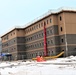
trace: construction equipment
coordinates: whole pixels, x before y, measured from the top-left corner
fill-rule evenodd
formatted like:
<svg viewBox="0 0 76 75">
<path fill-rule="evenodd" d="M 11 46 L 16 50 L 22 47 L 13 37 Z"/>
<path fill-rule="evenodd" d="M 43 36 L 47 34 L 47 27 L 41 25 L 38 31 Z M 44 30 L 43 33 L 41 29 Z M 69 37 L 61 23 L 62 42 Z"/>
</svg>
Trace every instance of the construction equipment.
<svg viewBox="0 0 76 75">
<path fill-rule="evenodd" d="M 59 57 L 64 54 L 64 51 L 55 56 L 51 56 L 43 57 L 45 60 L 50 59 L 58 58 Z M 37 58 L 32 58 L 32 60 L 37 60 Z"/>
<path fill-rule="evenodd" d="M 44 59 L 52 59 L 57 58 L 64 54 L 64 51 L 55 56 L 44 57 Z"/>
</svg>

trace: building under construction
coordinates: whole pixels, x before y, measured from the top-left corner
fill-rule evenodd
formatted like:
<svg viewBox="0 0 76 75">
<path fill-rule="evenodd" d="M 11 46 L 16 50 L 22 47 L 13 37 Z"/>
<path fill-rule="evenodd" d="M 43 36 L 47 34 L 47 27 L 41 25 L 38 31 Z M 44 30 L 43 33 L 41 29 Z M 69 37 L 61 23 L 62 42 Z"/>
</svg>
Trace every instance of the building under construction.
<svg viewBox="0 0 76 75">
<path fill-rule="evenodd" d="M 8 31 L 7 33 L 3 34 L 1 38 L 2 38 L 2 53 L 7 53 L 11 54 L 12 59 L 15 60 L 26 59 L 30 59 L 35 57 L 39 55 L 42 56 L 54 56 L 62 52 L 63 50 L 64 52 L 63 57 L 65 56 L 76 55 L 76 9 L 65 8 L 61 8 L 63 9 L 60 9 L 56 11 L 50 11 L 41 17 L 40 17 L 33 21 L 27 24 L 23 27 L 16 27 Z"/>
</svg>

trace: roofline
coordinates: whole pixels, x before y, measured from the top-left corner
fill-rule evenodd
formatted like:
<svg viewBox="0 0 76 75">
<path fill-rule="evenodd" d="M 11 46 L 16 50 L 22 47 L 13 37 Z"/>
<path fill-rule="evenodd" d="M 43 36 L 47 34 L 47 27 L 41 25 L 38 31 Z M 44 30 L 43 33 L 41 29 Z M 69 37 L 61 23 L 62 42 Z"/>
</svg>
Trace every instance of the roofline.
<svg viewBox="0 0 76 75">
<path fill-rule="evenodd" d="M 56 10 L 50 10 L 46 13 L 43 15 L 39 17 L 38 17 L 31 22 L 27 23 L 28 24 L 25 24 L 24 28 L 26 28 L 32 25 L 33 24 L 34 24 L 43 19 L 49 16 L 49 15 L 53 15 L 58 14 L 64 12 L 76 12 L 76 8 L 67 8 L 64 7 L 60 8 Z"/>
<path fill-rule="evenodd" d="M 24 29 L 36 23 L 49 16 L 50 15 L 51 15 L 55 14 L 53 15 L 58 14 L 64 12 L 76 12 L 76 8 L 69 8 L 63 7 L 61 8 L 60 8 L 56 10 L 49 10 L 48 12 L 41 16 L 33 20 L 33 21 L 26 24 L 22 27 L 18 26 L 15 27 L 11 29 L 7 32 L 2 35 L 1 38 L 15 29 Z"/>
<path fill-rule="evenodd" d="M 12 28 L 8 31 L 2 35 L 1 34 L 1 38 L 7 34 L 8 34 L 14 30 L 20 29 L 23 30 L 25 28 L 18 26 L 16 26 Z"/>
</svg>

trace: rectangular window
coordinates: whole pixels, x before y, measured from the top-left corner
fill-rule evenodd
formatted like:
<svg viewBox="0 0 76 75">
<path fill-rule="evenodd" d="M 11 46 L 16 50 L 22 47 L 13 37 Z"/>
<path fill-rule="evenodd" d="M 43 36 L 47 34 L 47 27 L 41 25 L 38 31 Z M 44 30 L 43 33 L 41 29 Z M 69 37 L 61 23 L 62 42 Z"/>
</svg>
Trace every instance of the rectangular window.
<svg viewBox="0 0 76 75">
<path fill-rule="evenodd" d="M 61 26 L 60 30 L 63 31 L 63 28 Z"/>
<path fill-rule="evenodd" d="M 63 43 L 63 39 L 61 39 L 62 44 Z"/>
<path fill-rule="evenodd" d="M 40 29 L 40 25 L 39 23 L 39 27 Z"/>
<path fill-rule="evenodd" d="M 14 41 L 15 43 L 15 40 Z"/>
<path fill-rule="evenodd" d="M 43 37 L 43 32 L 42 35 Z"/>
<path fill-rule="evenodd" d="M 60 15 L 60 20 L 61 22 L 62 18 Z"/>
<path fill-rule="evenodd" d="M 50 18 L 50 24 L 52 22 Z"/>
<path fill-rule="evenodd" d="M 50 41 L 47 41 L 48 46 L 50 43 Z"/>
<path fill-rule="evenodd" d="M 41 44 L 40 42 L 40 46 L 41 48 Z"/>
<path fill-rule="evenodd" d="M 38 29 L 38 25 L 36 25 L 36 29 Z"/>
<path fill-rule="evenodd" d="M 47 35 L 49 35 L 49 31 L 47 31 Z"/>
<path fill-rule="evenodd" d="M 46 22 L 44 20 L 44 25 L 46 25 Z"/>
<path fill-rule="evenodd" d="M 41 24 L 41 27 L 43 27 L 43 21 Z"/>
<path fill-rule="evenodd" d="M 53 40 L 51 40 L 51 44 L 53 44 Z"/>
<path fill-rule="evenodd" d="M 48 21 L 47 19 L 47 23 L 48 25 Z"/>
<path fill-rule="evenodd" d="M 52 33 L 52 30 L 50 30 L 50 33 Z"/>
</svg>

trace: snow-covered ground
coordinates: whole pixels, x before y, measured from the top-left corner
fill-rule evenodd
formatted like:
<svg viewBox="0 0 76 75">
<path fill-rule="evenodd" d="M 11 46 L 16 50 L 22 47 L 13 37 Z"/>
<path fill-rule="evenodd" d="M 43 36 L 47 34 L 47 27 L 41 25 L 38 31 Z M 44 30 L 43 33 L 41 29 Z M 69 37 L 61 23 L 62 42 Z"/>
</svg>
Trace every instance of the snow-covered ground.
<svg viewBox="0 0 76 75">
<path fill-rule="evenodd" d="M 26 61 L 20 61 L 6 62 L 0 62 L 0 75 L 76 75 L 76 56 L 72 56 L 65 58 L 61 58 L 53 59 L 43 62 L 29 61 L 24 62 Z"/>
</svg>

